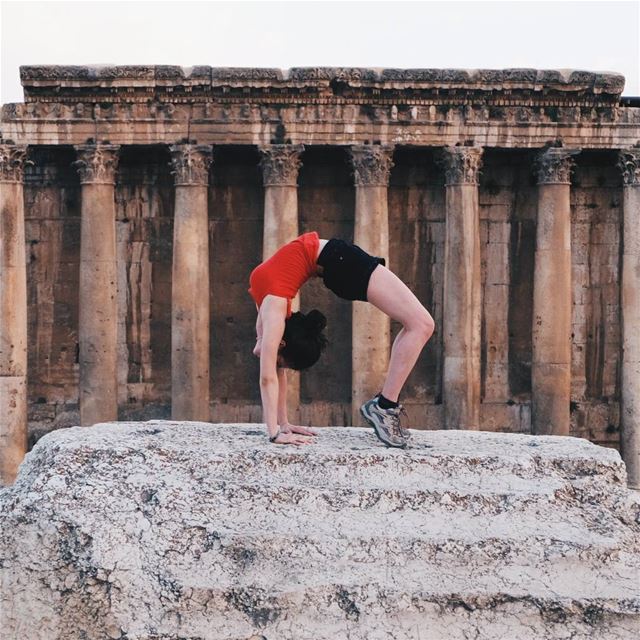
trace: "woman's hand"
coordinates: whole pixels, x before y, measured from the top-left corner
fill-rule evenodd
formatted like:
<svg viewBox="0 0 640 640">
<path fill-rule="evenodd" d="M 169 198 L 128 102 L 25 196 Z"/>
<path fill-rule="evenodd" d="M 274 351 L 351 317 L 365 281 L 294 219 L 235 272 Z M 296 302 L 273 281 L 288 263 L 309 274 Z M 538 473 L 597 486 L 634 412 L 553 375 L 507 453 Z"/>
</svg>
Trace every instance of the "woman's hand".
<svg viewBox="0 0 640 640">
<path fill-rule="evenodd" d="M 302 435 L 298 435 L 294 433 L 288 433 L 281 430 L 277 437 L 273 442 L 275 444 L 293 444 L 297 446 L 302 445 L 312 444 L 312 438 Z"/>
<path fill-rule="evenodd" d="M 302 426 L 293 425 L 287 422 L 279 426 L 282 433 L 289 433 L 300 434 L 308 436 L 316 436 L 317 432 Z"/>
</svg>

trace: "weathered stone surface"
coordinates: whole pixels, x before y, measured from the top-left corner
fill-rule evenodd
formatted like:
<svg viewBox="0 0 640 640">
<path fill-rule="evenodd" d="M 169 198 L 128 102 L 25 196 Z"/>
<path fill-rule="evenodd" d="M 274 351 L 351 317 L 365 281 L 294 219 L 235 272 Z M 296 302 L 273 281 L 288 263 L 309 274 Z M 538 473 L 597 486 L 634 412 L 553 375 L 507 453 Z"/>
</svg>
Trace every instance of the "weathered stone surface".
<svg viewBox="0 0 640 640">
<path fill-rule="evenodd" d="M 413 447 L 406 451 L 385 449 L 367 429 L 322 428 L 315 444 L 301 449 L 269 445 L 262 426 L 153 421 L 145 423 L 113 423 L 59 430 L 42 438 L 24 460 L 15 485 L 0 492 L 3 637 L 12 640 L 104 639 L 153 640 L 283 639 L 350 639 L 511 640 L 567 639 L 630 640 L 640 635 L 640 502 L 625 486 L 625 470 L 618 453 L 580 439 L 477 432 L 415 432 Z"/>
<path fill-rule="evenodd" d="M 20 77 L 27 97 L 38 97 L 47 90 L 71 97 L 78 88 L 109 89 L 111 94 L 117 94 L 118 90 L 151 89 L 162 90 L 168 80 L 178 85 L 178 92 L 191 91 L 194 86 L 205 88 L 231 86 L 276 87 L 329 87 L 338 93 L 338 86 L 351 87 L 415 88 L 426 91 L 436 89 L 441 90 L 480 89 L 485 91 L 506 90 L 514 97 L 520 95 L 529 99 L 537 94 L 546 95 L 550 90 L 555 99 L 566 97 L 581 99 L 598 97 L 603 101 L 620 95 L 624 87 L 624 76 L 617 73 L 599 73 L 578 70 L 494 69 L 392 69 L 321 67 L 302 67 L 287 69 L 239 67 L 213 68 L 205 66 L 185 67 L 164 65 L 152 66 L 45 66 L 20 66 Z"/>
</svg>

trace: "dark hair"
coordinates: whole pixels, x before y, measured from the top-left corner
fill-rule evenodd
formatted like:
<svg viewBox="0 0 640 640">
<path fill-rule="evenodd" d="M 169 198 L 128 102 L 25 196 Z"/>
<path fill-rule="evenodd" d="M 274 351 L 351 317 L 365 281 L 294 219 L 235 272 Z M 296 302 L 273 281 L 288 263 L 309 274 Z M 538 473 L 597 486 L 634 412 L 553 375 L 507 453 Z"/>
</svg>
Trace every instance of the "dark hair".
<svg viewBox="0 0 640 640">
<path fill-rule="evenodd" d="M 326 317 L 317 310 L 312 310 L 306 315 L 300 312 L 295 312 L 285 322 L 285 329 L 283 337 L 285 345 L 279 352 L 289 367 L 298 370 L 309 368 L 318 360 L 327 343 L 327 338 L 321 333 L 326 325 Z"/>
</svg>

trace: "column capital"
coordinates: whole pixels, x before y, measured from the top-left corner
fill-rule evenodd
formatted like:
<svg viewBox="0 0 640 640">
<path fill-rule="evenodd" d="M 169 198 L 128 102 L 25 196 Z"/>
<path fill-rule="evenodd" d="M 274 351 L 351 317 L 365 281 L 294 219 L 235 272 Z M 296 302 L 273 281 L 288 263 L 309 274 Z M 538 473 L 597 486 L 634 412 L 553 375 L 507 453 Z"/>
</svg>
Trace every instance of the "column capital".
<svg viewBox="0 0 640 640">
<path fill-rule="evenodd" d="M 23 182 L 24 168 L 26 164 L 34 164 L 27 159 L 27 147 L 8 144 L 0 144 L 0 182 Z"/>
<path fill-rule="evenodd" d="M 640 147 L 635 147 L 618 151 L 618 158 L 617 167 L 621 170 L 623 181 L 624 186 L 640 186 Z"/>
<path fill-rule="evenodd" d="M 263 182 L 264 186 L 296 186 L 301 161 L 300 156 L 304 149 L 304 145 L 280 144 L 259 146 L 262 157 L 260 161 L 260 165 L 263 175 Z"/>
<path fill-rule="evenodd" d="M 81 184 L 115 184 L 115 180 L 119 157 L 119 145 L 113 145 L 103 144 L 95 145 L 92 144 L 88 145 L 76 145 L 75 147 L 78 159 L 71 164 L 78 170 Z"/>
<path fill-rule="evenodd" d="M 575 163 L 572 157 L 580 153 L 581 149 L 571 149 L 556 147 L 550 147 L 539 152 L 534 162 L 538 184 L 570 184 L 571 172 Z"/>
<path fill-rule="evenodd" d="M 483 148 L 479 147 L 465 146 L 448 146 L 442 148 L 438 161 L 445 171 L 445 186 L 449 186 L 462 184 L 479 185 L 479 176 L 482 164 Z"/>
<path fill-rule="evenodd" d="M 183 185 L 196 185 L 207 186 L 209 182 L 209 170 L 212 163 L 212 147 L 209 145 L 177 144 L 170 146 L 172 173 L 174 177 L 174 183 L 176 186 Z"/>
<path fill-rule="evenodd" d="M 354 145 L 349 148 L 350 156 L 353 168 L 353 172 L 356 186 L 388 186 L 390 171 L 393 166 L 393 146 L 371 145 Z"/>
</svg>

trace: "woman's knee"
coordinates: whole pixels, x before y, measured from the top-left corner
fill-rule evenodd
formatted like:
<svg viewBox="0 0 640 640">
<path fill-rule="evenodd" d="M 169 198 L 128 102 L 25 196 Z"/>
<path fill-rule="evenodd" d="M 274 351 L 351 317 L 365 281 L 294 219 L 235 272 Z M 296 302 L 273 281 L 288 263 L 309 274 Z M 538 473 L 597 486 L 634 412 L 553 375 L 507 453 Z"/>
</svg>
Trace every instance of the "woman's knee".
<svg viewBox="0 0 640 640">
<path fill-rule="evenodd" d="M 434 332 L 435 328 L 435 323 L 431 315 L 424 307 L 421 312 L 412 317 L 410 326 L 406 327 L 408 330 L 413 331 L 419 335 L 424 344 L 430 339 Z"/>
</svg>

